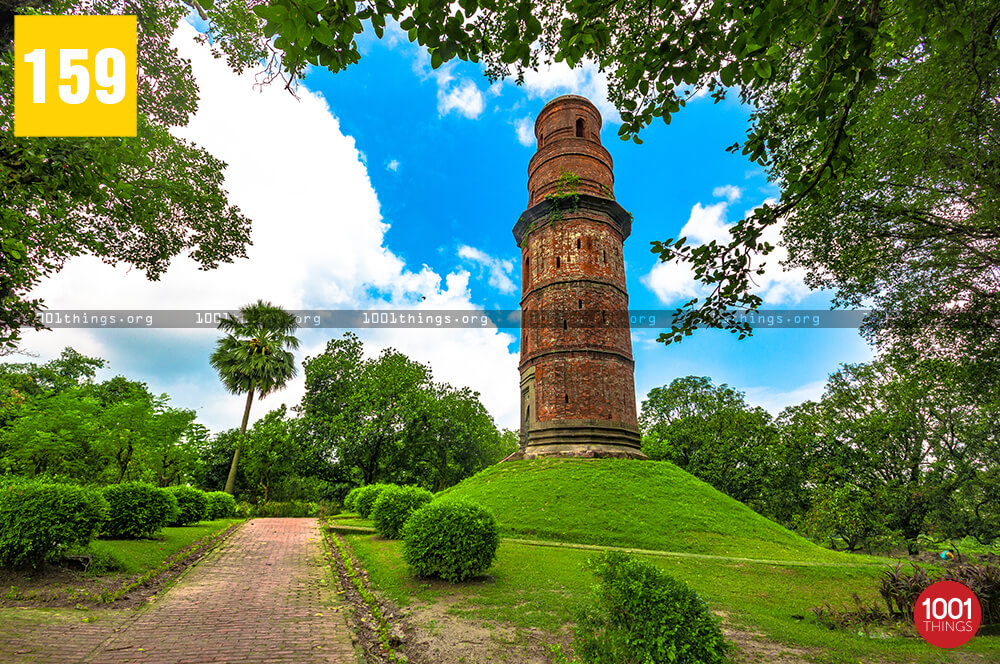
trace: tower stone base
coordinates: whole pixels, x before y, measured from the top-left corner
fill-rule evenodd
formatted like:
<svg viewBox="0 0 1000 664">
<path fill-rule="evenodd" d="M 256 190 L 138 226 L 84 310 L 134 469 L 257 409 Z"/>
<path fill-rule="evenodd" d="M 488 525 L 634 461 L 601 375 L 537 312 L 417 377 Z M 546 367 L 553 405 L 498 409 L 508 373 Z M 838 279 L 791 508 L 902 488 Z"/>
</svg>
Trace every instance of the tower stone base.
<svg viewBox="0 0 1000 664">
<path fill-rule="evenodd" d="M 640 437 L 637 430 L 621 423 L 611 421 L 594 419 L 583 420 L 562 420 L 550 422 L 534 422 L 527 432 L 528 444 L 521 450 L 504 460 L 527 459 L 546 457 L 613 458 L 648 459 L 640 450 Z"/>
</svg>

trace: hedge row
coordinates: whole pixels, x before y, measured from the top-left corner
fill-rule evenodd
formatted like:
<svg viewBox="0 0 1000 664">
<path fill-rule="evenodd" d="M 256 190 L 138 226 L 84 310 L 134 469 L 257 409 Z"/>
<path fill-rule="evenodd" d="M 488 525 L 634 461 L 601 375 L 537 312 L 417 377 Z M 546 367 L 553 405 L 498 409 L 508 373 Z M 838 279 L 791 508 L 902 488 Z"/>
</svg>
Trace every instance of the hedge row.
<svg viewBox="0 0 1000 664">
<path fill-rule="evenodd" d="M 41 482 L 8 482 L 0 490 L 0 567 L 39 567 L 48 560 L 59 556 L 65 549 L 78 545 L 84 545 L 97 535 L 108 511 L 108 503 L 99 492 L 76 486 Z"/>
<path fill-rule="evenodd" d="M 240 517 L 247 518 L 274 517 L 287 518 L 316 517 L 323 517 L 335 512 L 335 508 L 331 505 L 321 502 L 297 501 L 288 501 L 284 502 L 268 502 L 256 505 L 244 502 L 239 504 L 236 508 L 236 512 Z"/>
<path fill-rule="evenodd" d="M 208 493 L 188 487 L 157 488 L 145 483 L 131 482 L 99 488 L 88 488 L 51 482 L 6 478 L 0 484 L 0 567 L 39 567 L 47 561 L 59 558 L 66 549 L 85 544 L 100 534 L 110 538 L 132 539 L 152 536 L 166 525 L 185 525 L 205 519 L 227 518 L 235 515 L 235 500 L 223 492 Z"/>
</svg>

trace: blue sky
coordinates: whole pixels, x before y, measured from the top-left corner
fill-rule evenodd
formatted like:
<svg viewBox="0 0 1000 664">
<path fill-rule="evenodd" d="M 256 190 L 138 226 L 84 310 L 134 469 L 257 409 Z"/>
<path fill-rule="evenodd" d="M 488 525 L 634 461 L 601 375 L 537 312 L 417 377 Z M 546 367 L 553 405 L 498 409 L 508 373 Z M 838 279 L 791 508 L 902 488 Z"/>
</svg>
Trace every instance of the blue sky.
<svg viewBox="0 0 1000 664">
<path fill-rule="evenodd" d="M 139 274 L 83 257 L 37 289 L 52 309 L 105 308 L 234 308 L 262 297 L 291 308 L 334 308 L 517 309 L 520 295 L 520 255 L 510 231 L 526 204 L 526 168 L 535 146 L 526 143 L 535 115 L 550 98 L 570 92 L 590 97 L 605 117 L 602 139 L 615 161 L 616 199 L 634 215 L 633 233 L 624 246 L 632 309 L 667 309 L 698 292 L 682 269 L 659 265 L 648 243 L 684 234 L 702 242 L 725 235 L 725 226 L 777 192 L 757 166 L 723 149 L 745 135 L 748 111 L 733 98 L 717 105 L 708 97 L 697 98 L 667 126 L 661 123 L 644 130 L 642 146 L 617 139 L 617 117 L 607 100 L 602 76 L 592 68 L 551 70 L 528 76 L 523 87 L 509 82 L 490 85 L 477 65 L 458 63 L 433 72 L 424 53 L 396 33 L 364 41 L 362 61 L 344 72 L 310 71 L 297 101 L 276 87 L 254 92 L 252 75 L 238 77 L 190 43 L 191 30 L 185 26 L 177 38 L 184 54 L 192 59 L 202 92 L 201 108 L 191 126 L 179 132 L 228 162 L 227 185 L 235 202 L 254 220 L 254 244 L 250 258 L 212 273 L 200 272 L 181 257 L 159 283 L 147 283 Z M 688 374 L 706 375 L 747 392 L 748 400 L 773 410 L 820 394 L 826 377 L 842 362 L 866 361 L 872 354 L 855 330 L 762 330 L 742 342 L 725 332 L 703 331 L 679 345 L 666 347 L 653 341 L 657 330 L 632 330 L 638 400 L 654 387 Z M 170 393 L 176 405 L 198 409 L 201 420 L 215 430 L 237 424 L 243 400 L 226 394 L 206 362 L 217 334 L 206 330 L 61 330 L 26 335 L 24 347 L 46 360 L 67 344 L 111 360 L 110 376 L 119 373 L 148 382 L 154 391 Z M 517 426 L 517 334 L 488 330 L 359 330 L 371 354 L 389 345 L 431 365 L 437 379 L 476 388 L 501 426 Z M 772 261 L 759 290 L 770 308 L 828 309 L 829 294 L 807 292 L 800 273 L 783 273 Z M 316 354 L 340 330 L 307 330 L 300 357 Z M 268 398 L 253 416 L 301 396 L 301 377 L 287 390 Z"/>
</svg>

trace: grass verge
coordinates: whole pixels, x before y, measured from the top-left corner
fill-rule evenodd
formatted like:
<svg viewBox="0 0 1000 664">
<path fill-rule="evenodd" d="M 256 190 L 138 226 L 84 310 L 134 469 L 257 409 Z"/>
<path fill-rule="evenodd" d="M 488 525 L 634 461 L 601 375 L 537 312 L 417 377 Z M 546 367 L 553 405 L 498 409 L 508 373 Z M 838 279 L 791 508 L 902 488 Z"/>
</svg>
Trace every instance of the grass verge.
<svg viewBox="0 0 1000 664">
<path fill-rule="evenodd" d="M 405 662 L 406 658 L 399 658 L 394 648 L 394 643 L 390 633 L 391 627 L 378 599 L 368 586 L 355 566 L 352 554 L 339 535 L 328 528 L 327 537 L 336 571 L 342 580 L 342 584 L 356 610 L 368 615 L 360 617 L 356 616 L 356 622 L 368 624 L 374 633 L 374 638 L 381 647 L 381 654 L 389 663 Z M 349 581 L 356 596 L 351 597 L 351 590 L 345 583 Z"/>
<path fill-rule="evenodd" d="M 138 577 L 130 579 L 114 590 L 105 590 L 94 600 L 104 603 L 114 602 L 129 592 L 152 581 L 166 572 L 179 565 L 184 565 L 210 550 L 229 533 L 230 529 L 242 521 L 239 520 L 220 520 L 216 522 L 206 522 L 204 527 L 209 531 L 201 537 L 192 541 L 190 538 L 197 533 L 166 534 L 167 541 L 171 542 L 172 553 L 163 559 L 156 566 L 150 566 L 159 558 L 159 554 L 148 554 L 137 559 L 148 565 Z M 199 524 L 185 528 L 188 530 L 199 528 Z M 128 562 L 135 563 L 137 558 L 130 558 Z M 186 530 L 183 528 L 173 528 L 169 530 Z M 187 546 L 179 546 L 183 542 L 188 542 Z M 117 551 L 115 555 L 122 555 L 122 551 Z M 117 541 L 121 543 L 131 543 L 126 541 Z M 215 524 L 214 528 L 208 524 Z"/>
<path fill-rule="evenodd" d="M 217 533 L 241 522 L 241 519 L 222 519 L 200 522 L 192 526 L 163 528 L 160 537 L 152 539 L 128 540 L 96 540 L 91 543 L 89 549 L 94 555 L 96 561 L 109 565 L 126 574 L 133 575 L 140 575 L 161 566 L 166 560 L 203 538 Z"/>
<path fill-rule="evenodd" d="M 73 606 L 80 602 L 121 605 L 120 600 L 130 600 L 124 604 L 136 604 L 144 601 L 141 596 L 127 597 L 132 590 L 143 587 L 145 591 L 155 592 L 165 587 L 173 576 L 213 547 L 224 537 L 229 529 L 242 522 L 239 518 L 204 522 L 187 527 L 165 528 L 157 539 L 133 540 L 97 540 L 85 549 L 76 552 L 75 559 L 93 558 L 86 572 L 55 566 L 48 566 L 41 570 L 0 570 L 0 587 L 8 589 L 0 598 L 0 606 Z"/>
<path fill-rule="evenodd" d="M 956 651 L 942 651 L 918 639 L 898 637 L 876 638 L 826 628 L 814 622 L 810 608 L 827 601 L 835 605 L 846 603 L 856 591 L 865 600 L 876 600 L 876 578 L 882 567 L 842 567 L 797 565 L 639 555 L 644 559 L 689 584 L 717 611 L 725 615 L 728 627 L 758 635 L 755 640 L 766 640 L 824 664 L 879 662 L 935 664 L 1000 661 L 1000 637 L 978 637 Z M 535 627 L 554 634 L 574 619 L 575 607 L 585 600 L 594 579 L 582 566 L 594 552 L 572 548 L 540 547 L 506 541 L 501 544 L 496 561 L 485 579 L 455 585 L 413 578 L 402 559 L 400 542 L 359 535 L 345 536 L 369 574 L 370 581 L 398 604 L 443 602 L 448 605 L 448 612 L 473 621 L 504 623 L 523 628 Z"/>
</svg>

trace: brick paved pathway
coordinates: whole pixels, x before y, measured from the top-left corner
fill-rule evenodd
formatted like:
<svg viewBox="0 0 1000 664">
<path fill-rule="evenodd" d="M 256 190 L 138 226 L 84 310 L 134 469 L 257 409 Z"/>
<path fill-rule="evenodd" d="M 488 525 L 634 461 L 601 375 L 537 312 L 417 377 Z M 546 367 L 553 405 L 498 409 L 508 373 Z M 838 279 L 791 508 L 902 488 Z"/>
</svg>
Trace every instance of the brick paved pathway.
<svg viewBox="0 0 1000 664">
<path fill-rule="evenodd" d="M 320 532 L 316 519 L 274 519 L 252 520 L 192 569 L 160 599 L 141 611 L 85 661 L 89 664 L 117 664 L 123 662 L 144 662 L 151 664 L 256 663 L 351 664 L 357 661 L 345 617 L 348 610 L 336 594 L 335 583 L 324 558 Z"/>
<path fill-rule="evenodd" d="M 319 526 L 315 519 L 256 519 L 243 525 L 234 535 L 190 569 L 160 599 L 135 611 L 82 612 L 7 609 L 0 618 L 0 661 L 22 663 L 113 664 L 141 662 L 148 664 L 268 663 L 325 664 L 354 664 L 357 660 L 346 618 L 349 609 L 336 593 L 335 581 L 324 558 Z M 101 617 L 93 624 L 80 622 L 88 614 Z"/>
<path fill-rule="evenodd" d="M 249 522 L 183 576 L 177 584 L 152 604 L 141 609 L 114 634 L 82 661 L 91 664 L 115 664 L 134 661 L 152 664 L 254 663 L 259 662 L 318 664 L 323 663 L 352 664 L 356 659 L 345 617 L 347 608 L 336 596 L 334 581 L 322 553 L 321 535 L 316 519 L 256 519 Z"/>
</svg>

